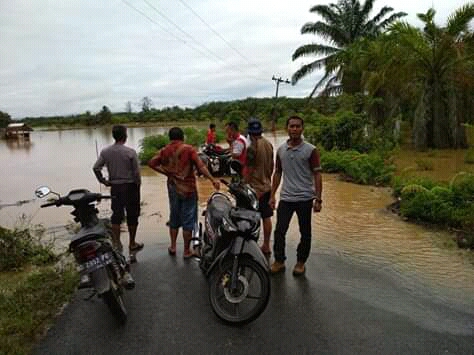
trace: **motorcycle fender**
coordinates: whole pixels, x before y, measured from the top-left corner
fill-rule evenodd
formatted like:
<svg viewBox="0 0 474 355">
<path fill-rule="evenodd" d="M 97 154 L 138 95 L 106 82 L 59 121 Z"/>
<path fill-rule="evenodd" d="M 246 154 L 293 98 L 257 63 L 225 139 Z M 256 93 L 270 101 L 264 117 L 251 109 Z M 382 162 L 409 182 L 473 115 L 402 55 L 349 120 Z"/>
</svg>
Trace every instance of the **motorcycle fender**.
<svg viewBox="0 0 474 355">
<path fill-rule="evenodd" d="M 265 257 L 261 250 L 256 241 L 252 240 L 246 240 L 246 241 L 242 238 L 237 238 L 234 244 L 231 252 L 233 255 L 242 254 L 248 254 L 260 264 L 264 269 L 268 269 L 269 267 L 268 261 Z"/>
<path fill-rule="evenodd" d="M 109 290 L 111 286 L 111 282 L 106 267 L 102 267 L 90 273 L 90 277 L 94 288 L 97 292 L 99 295 L 104 293 L 108 291 Z"/>
<path fill-rule="evenodd" d="M 267 260 L 261 251 L 257 243 L 253 240 L 246 240 L 241 237 L 237 237 L 232 245 L 222 251 L 216 258 L 212 263 L 206 273 L 206 276 L 209 276 L 213 271 L 223 260 L 225 258 L 231 255 L 233 256 L 238 255 L 249 255 L 259 263 L 266 270 L 270 267 Z"/>
</svg>

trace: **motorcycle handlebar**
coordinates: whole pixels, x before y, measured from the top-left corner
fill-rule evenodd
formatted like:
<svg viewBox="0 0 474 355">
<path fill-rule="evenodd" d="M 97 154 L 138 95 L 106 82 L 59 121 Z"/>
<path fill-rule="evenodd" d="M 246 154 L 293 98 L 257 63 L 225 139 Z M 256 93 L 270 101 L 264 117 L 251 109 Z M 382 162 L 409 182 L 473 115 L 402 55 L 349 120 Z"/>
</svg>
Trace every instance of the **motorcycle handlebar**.
<svg viewBox="0 0 474 355">
<path fill-rule="evenodd" d="M 47 207 L 54 206 L 58 207 L 64 204 L 68 204 L 68 205 L 72 204 L 66 199 L 67 195 L 66 197 L 61 197 L 54 201 L 53 201 L 40 205 L 41 208 Z M 96 199 L 94 200 L 99 201 L 103 199 L 110 199 L 113 197 L 110 195 L 104 195 L 96 194 L 98 195 Z"/>
<path fill-rule="evenodd" d="M 41 208 L 53 206 L 59 206 L 59 200 L 57 200 L 52 202 L 51 202 L 40 205 Z"/>
</svg>

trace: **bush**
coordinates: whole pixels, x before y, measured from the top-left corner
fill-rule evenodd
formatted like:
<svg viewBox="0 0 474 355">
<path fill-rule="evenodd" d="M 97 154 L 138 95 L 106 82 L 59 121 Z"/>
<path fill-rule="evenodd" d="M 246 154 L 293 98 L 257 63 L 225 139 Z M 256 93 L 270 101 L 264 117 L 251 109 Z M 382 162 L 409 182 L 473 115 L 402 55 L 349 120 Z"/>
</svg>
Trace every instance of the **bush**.
<svg viewBox="0 0 474 355">
<path fill-rule="evenodd" d="M 394 197 L 400 197 L 402 191 L 405 186 L 410 185 L 418 185 L 422 186 L 428 190 L 430 190 L 434 187 L 439 185 L 432 180 L 426 177 L 414 176 L 395 176 L 392 181 L 392 185 L 393 193 Z"/>
<path fill-rule="evenodd" d="M 0 227 L 0 271 L 9 271 L 18 269 L 27 264 L 40 265 L 48 264 L 57 260 L 57 256 L 52 252 L 53 246 L 52 244 L 44 244 L 38 239 L 33 238 L 28 230 L 13 230 L 13 231 Z"/>
<path fill-rule="evenodd" d="M 140 143 L 140 151 L 138 155 L 141 164 L 146 165 L 151 158 L 156 154 L 158 150 L 162 148 L 169 143 L 169 139 L 167 134 L 158 135 L 148 136 L 143 138 Z"/>
<path fill-rule="evenodd" d="M 329 152 L 321 151 L 321 164 L 324 172 L 334 173 L 337 172 L 344 174 L 345 178 L 356 183 L 362 184 L 385 185 L 391 182 L 395 167 L 390 162 L 388 165 L 381 155 L 377 153 L 367 154 L 362 154 L 355 151 L 335 151 Z"/>
<path fill-rule="evenodd" d="M 474 202 L 474 174 L 467 173 L 461 172 L 454 176 L 450 182 L 450 187 L 453 193 L 457 203 L 469 204 Z"/>
<path fill-rule="evenodd" d="M 374 153 L 372 154 L 362 154 L 350 161 L 348 165 L 345 169 L 345 174 L 349 176 L 352 181 L 360 184 L 381 185 L 388 185 L 392 179 L 393 173 L 395 170 L 395 165 L 386 165 L 384 159 L 379 155 Z"/>
</svg>

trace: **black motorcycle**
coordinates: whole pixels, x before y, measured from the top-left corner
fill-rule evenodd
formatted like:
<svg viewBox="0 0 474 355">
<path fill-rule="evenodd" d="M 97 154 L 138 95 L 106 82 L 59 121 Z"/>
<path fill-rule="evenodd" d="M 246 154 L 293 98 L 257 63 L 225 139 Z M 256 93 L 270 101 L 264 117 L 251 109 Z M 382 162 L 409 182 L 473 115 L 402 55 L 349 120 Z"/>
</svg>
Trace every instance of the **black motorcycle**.
<svg viewBox="0 0 474 355">
<path fill-rule="evenodd" d="M 200 256 L 199 261 L 200 267 L 209 280 L 209 298 L 211 306 L 215 314 L 226 323 L 240 325 L 248 323 L 256 319 L 264 310 L 268 303 L 270 295 L 270 282 L 268 262 L 258 246 L 257 242 L 260 231 L 260 215 L 258 211 L 258 201 L 254 190 L 240 178 L 242 166 L 237 160 L 231 160 L 232 179 L 230 183 L 222 179 L 222 183 L 226 184 L 230 193 L 234 197 L 235 203 L 225 194 L 221 192 L 214 192 L 210 197 L 207 203 L 207 207 L 203 214 L 205 224 L 204 233 L 200 222 L 198 237 L 195 238 L 195 249 Z"/>
<path fill-rule="evenodd" d="M 200 147 L 200 150 L 198 154 L 200 159 L 203 161 L 210 173 L 214 176 L 225 176 L 230 175 L 229 164 L 231 160 L 231 153 L 227 150 L 225 150 L 213 144 L 205 144 Z"/>
<path fill-rule="evenodd" d="M 51 191 L 48 187 L 44 186 L 35 190 L 36 197 L 43 198 L 51 193 L 57 196 L 51 201 L 41 205 L 42 208 L 53 206 L 71 206 L 75 209 L 71 213 L 74 217 L 74 221 L 80 223 L 80 229 L 73 237 L 69 245 L 69 251 L 73 254 L 78 266 L 80 277 L 79 288 L 91 288 L 107 305 L 115 317 L 122 323 L 126 323 L 127 313 L 123 299 L 123 288 L 131 289 L 136 285 L 127 270 L 127 262 L 122 253 L 113 247 L 111 237 L 111 227 L 110 220 L 106 218 L 99 219 L 96 203 L 110 197 L 84 189 L 71 190 L 65 197 Z"/>
</svg>

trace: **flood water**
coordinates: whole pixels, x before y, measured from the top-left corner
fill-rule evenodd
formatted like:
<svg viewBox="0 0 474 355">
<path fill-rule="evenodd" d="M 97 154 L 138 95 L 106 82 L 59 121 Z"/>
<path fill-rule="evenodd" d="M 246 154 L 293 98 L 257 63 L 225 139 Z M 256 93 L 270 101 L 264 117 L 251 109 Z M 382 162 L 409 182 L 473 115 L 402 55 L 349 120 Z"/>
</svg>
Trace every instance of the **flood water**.
<svg viewBox="0 0 474 355">
<path fill-rule="evenodd" d="M 451 242 L 453 236 L 446 232 L 430 229 L 402 221 L 399 217 L 387 211 L 385 207 L 393 201 L 389 189 L 357 185 L 338 180 L 337 176 L 323 174 L 323 210 L 313 216 L 313 250 L 324 253 L 336 253 L 355 262 L 386 268 L 409 288 L 412 282 L 422 282 L 439 292 L 440 297 L 454 299 L 465 305 L 472 305 L 474 301 L 474 268 L 471 255 L 467 252 L 456 248 L 447 248 L 442 244 Z M 98 151 L 113 142 L 110 127 L 56 131 L 33 131 L 29 141 L 0 141 L 0 226 L 14 228 L 43 226 L 49 234 L 61 241 L 69 236 L 64 226 L 72 222 L 68 207 L 40 209 L 41 200 L 35 199 L 34 190 L 41 185 L 47 185 L 56 192 L 65 193 L 72 189 L 81 188 L 108 193 L 108 189 L 98 184 L 91 169 Z M 165 225 L 168 215 L 168 204 L 164 177 L 143 166 L 142 171 L 142 213 L 137 237 L 147 243 L 167 243 L 168 235 Z M 156 127 L 130 127 L 127 145 L 139 150 L 140 140 L 145 136 L 164 133 L 168 128 Z M 212 189 L 208 181 L 199 179 L 200 204 L 202 208 Z M 288 235 L 290 247 L 295 245 L 299 236 L 295 217 Z M 287 135 L 283 133 L 266 136 L 277 147 Z M 110 203 L 104 200 L 99 209 L 104 216 L 110 214 Z"/>
</svg>

